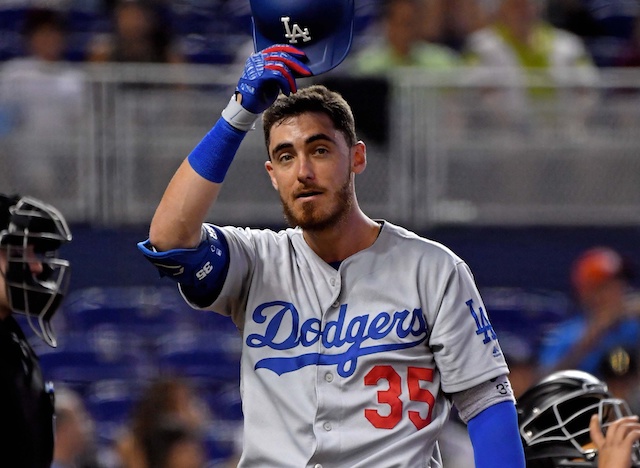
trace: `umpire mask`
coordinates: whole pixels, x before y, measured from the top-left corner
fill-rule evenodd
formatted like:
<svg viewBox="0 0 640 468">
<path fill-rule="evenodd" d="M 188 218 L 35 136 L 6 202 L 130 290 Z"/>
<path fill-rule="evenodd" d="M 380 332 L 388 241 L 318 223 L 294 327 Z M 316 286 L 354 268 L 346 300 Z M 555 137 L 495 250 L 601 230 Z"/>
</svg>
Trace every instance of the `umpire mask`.
<svg viewBox="0 0 640 468">
<path fill-rule="evenodd" d="M 605 382 L 590 374 L 579 370 L 564 370 L 552 373 L 530 388 L 518 398 L 518 415 L 521 438 L 524 446 L 527 463 L 527 468 L 585 468 L 598 466 L 597 449 L 590 439 L 589 426 L 591 416 L 597 413 L 601 427 L 605 432 L 610 424 L 622 417 L 632 415 L 627 402 L 612 396 Z M 640 461 L 638 447 L 635 445 L 630 466 L 639 466 Z"/>
<path fill-rule="evenodd" d="M 57 257 L 60 246 L 71 241 L 72 237 L 66 222 L 61 213 L 52 206 L 34 198 L 17 196 L 9 197 L 0 194 L 0 247 L 6 252 L 7 262 L 6 270 L 0 272 L 4 277 L 9 304 L 13 312 L 26 316 L 31 329 L 46 343 L 52 347 L 56 347 L 56 339 L 50 322 L 61 302 L 68 286 L 70 269 L 68 261 Z"/>
</svg>

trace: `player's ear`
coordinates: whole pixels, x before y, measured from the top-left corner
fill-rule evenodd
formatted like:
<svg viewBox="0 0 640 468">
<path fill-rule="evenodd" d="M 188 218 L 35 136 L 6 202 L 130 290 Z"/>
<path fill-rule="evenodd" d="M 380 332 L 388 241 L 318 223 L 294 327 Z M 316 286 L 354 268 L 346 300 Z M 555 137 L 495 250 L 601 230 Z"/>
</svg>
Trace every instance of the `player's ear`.
<svg viewBox="0 0 640 468">
<path fill-rule="evenodd" d="M 352 172 L 356 174 L 362 173 L 366 167 L 366 144 L 362 141 L 358 141 L 351 149 L 351 158 Z"/>
<path fill-rule="evenodd" d="M 274 189 L 278 190 L 278 187 L 277 182 L 274 176 L 274 172 L 272 163 L 270 160 L 266 160 L 268 161 L 265 161 L 265 168 L 271 180 L 272 185 Z"/>
</svg>

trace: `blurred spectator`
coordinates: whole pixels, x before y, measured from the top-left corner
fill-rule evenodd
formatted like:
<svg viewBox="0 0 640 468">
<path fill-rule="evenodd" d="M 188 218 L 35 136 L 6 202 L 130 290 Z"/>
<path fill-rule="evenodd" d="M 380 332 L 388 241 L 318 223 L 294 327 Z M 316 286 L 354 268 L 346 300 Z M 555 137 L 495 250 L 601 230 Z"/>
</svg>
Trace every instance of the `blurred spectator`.
<svg viewBox="0 0 640 468">
<path fill-rule="evenodd" d="M 159 449 L 163 446 L 165 460 L 186 458 L 198 460 L 199 455 L 204 456 L 204 445 L 202 437 L 210 418 L 209 412 L 204 401 L 198 395 L 188 381 L 172 377 L 165 377 L 151 383 L 145 390 L 134 408 L 129 428 L 117 443 L 117 451 L 122 463 L 123 468 L 160 468 L 158 461 Z M 174 442 L 175 451 L 168 449 L 168 442 Z M 186 468 L 195 465 L 185 464 L 172 466 Z"/>
<path fill-rule="evenodd" d="M 157 2 L 138 0 L 120 0 L 113 6 L 113 31 L 110 35 L 98 35 L 89 47 L 88 57 L 90 61 L 97 62 L 159 63 L 179 63 L 184 62 L 184 57 L 177 46 L 176 38 L 172 33 L 168 23 L 164 19 Z"/>
<path fill-rule="evenodd" d="M 54 457 L 51 468 L 96 468 L 102 465 L 98 464 L 94 435 L 94 427 L 93 422 L 80 396 L 72 390 L 62 387 L 56 387 L 55 398 L 55 432 Z"/>
<path fill-rule="evenodd" d="M 489 25 L 471 34 L 465 46 L 465 57 L 470 65 L 480 67 L 480 71 L 475 76 L 481 83 L 485 83 L 487 92 L 483 100 L 491 112 L 490 116 L 500 122 L 525 128 L 538 121 L 551 120 L 559 115 L 572 118 L 559 123 L 566 125 L 582 122 L 593 104 L 593 94 L 583 92 L 597 81 L 597 70 L 581 39 L 572 33 L 555 27 L 543 19 L 545 0 L 499 0 Z"/>
<path fill-rule="evenodd" d="M 594 247 L 582 253 L 574 262 L 571 269 L 571 280 L 579 313 L 556 326 L 543 341 L 539 359 L 541 370 L 544 374 L 563 369 L 580 369 L 602 378 L 601 365 L 602 359 L 615 347 L 619 346 L 635 348 L 640 341 L 640 314 L 629 302 L 630 282 L 634 274 L 628 261 L 617 252 L 609 247 Z"/>
<path fill-rule="evenodd" d="M 611 393 L 617 398 L 626 400 L 630 407 L 632 414 L 640 415 L 640 369 L 638 365 L 638 360 L 640 357 L 640 343 L 633 347 L 615 346 L 602 357 L 599 368 L 599 372 L 602 376 L 602 378 L 607 384 Z"/>
<path fill-rule="evenodd" d="M 156 426 L 149 432 L 146 443 L 147 466 L 151 468 L 203 468 L 207 462 L 201 436 L 194 428 L 184 421 L 177 417 L 169 417 L 159 420 Z"/>
<path fill-rule="evenodd" d="M 453 50 L 442 45 L 428 42 L 423 39 L 424 4 L 419 0 L 385 0 L 381 14 L 381 30 L 377 40 L 356 52 L 352 59 L 354 66 L 351 70 L 365 74 L 384 73 L 403 66 L 415 66 L 429 68 L 435 70 L 451 69 L 460 63 L 459 57 Z"/>
<path fill-rule="evenodd" d="M 485 26 L 487 22 L 486 13 L 481 4 L 481 0 L 423 0 L 425 8 L 425 18 L 422 22 L 422 38 L 427 41 L 444 44 L 457 51 L 462 50 L 467 37 L 473 32 Z"/>
<path fill-rule="evenodd" d="M 4 63 L 0 69 L 0 106 L 7 122 L 6 135 L 7 153 L 12 157 L 7 168 L 11 173 L 11 180 L 21 180 L 30 185 L 20 188 L 36 197 L 49 199 L 53 190 L 63 188 L 73 190 L 77 179 L 75 169 L 71 162 L 82 151 L 81 142 L 84 134 L 82 122 L 85 109 L 85 76 L 63 60 L 67 36 L 65 18 L 57 11 L 37 8 L 26 11 L 22 33 L 27 56 L 12 59 Z"/>
</svg>

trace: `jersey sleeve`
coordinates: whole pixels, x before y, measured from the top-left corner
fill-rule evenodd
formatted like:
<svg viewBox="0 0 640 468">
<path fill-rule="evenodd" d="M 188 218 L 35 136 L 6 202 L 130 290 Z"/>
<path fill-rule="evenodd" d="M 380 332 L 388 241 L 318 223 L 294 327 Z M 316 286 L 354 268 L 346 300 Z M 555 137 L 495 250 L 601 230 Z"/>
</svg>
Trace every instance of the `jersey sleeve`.
<svg viewBox="0 0 640 468">
<path fill-rule="evenodd" d="M 449 394 L 459 392 L 501 375 L 508 374 L 508 368 L 498 342 L 497 336 L 489 320 L 489 315 L 482 300 L 469 267 L 463 262 L 457 262 L 445 282 L 437 313 L 430 335 L 429 344 L 442 377 L 442 389 Z"/>
</svg>

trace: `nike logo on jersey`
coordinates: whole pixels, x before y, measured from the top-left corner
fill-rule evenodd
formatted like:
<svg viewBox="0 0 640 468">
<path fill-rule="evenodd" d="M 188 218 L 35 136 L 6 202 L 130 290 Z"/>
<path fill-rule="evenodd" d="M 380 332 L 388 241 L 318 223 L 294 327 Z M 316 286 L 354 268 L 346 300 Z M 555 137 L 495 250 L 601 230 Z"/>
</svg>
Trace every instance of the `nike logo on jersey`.
<svg viewBox="0 0 640 468">
<path fill-rule="evenodd" d="M 256 369 L 263 368 L 271 370 L 279 375 L 297 370 L 308 365 L 336 365 L 339 376 L 348 377 L 355 372 L 358 358 L 362 356 L 418 346 L 428 338 L 428 326 L 420 309 L 397 311 L 393 313 L 381 312 L 376 315 L 365 314 L 356 316 L 346 323 L 347 304 L 341 305 L 337 321 L 328 321 L 322 330 L 320 318 L 311 318 L 301 323 L 299 313 L 292 303 L 281 301 L 274 301 L 259 305 L 251 315 L 255 323 L 264 325 L 264 334 L 250 334 L 245 341 L 249 347 L 256 348 L 266 347 L 276 350 L 284 350 L 299 347 L 307 348 L 321 340 L 325 348 L 346 348 L 345 352 L 333 354 L 308 353 L 293 357 L 273 357 L 262 359 L 256 363 Z M 374 344 L 392 333 L 394 333 L 404 341 L 384 344 Z"/>
</svg>

